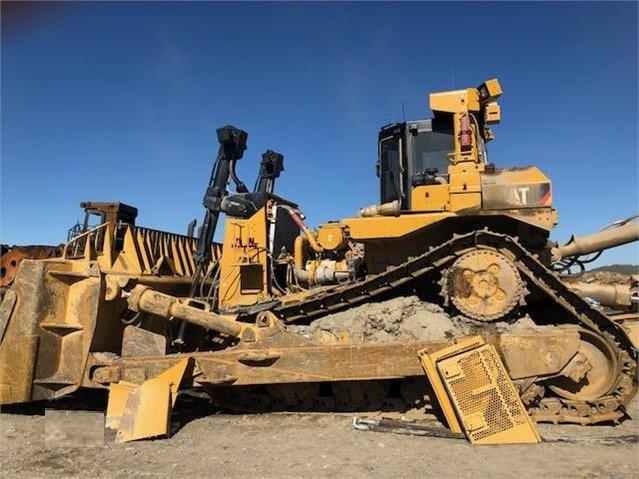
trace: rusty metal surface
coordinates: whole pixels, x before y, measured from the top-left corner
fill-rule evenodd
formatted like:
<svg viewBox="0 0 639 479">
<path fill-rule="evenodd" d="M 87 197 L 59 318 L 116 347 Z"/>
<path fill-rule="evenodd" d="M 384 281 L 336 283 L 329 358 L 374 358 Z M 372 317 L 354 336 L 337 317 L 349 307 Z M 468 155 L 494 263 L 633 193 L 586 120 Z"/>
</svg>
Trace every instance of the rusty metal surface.
<svg viewBox="0 0 639 479">
<path fill-rule="evenodd" d="M 388 344 L 341 345 L 323 345 L 308 343 L 297 340 L 295 344 L 285 345 L 286 338 L 282 338 L 284 343 L 276 347 L 279 339 L 276 334 L 267 344 L 273 342 L 273 346 L 259 345 L 253 349 L 244 349 L 176 354 L 159 357 L 155 356 L 118 358 L 101 367 L 96 368 L 93 362 L 93 377 L 96 382 L 103 373 L 106 378 L 125 376 L 127 370 L 142 370 L 144 378 L 152 377 L 187 357 L 194 358 L 196 366 L 193 383 L 203 385 L 229 383 L 237 386 L 266 384 L 401 378 L 421 375 L 421 368 L 416 352 L 425 347 L 445 347 L 449 341 L 425 342 L 413 342 L 394 345 L 390 348 Z"/>
<path fill-rule="evenodd" d="M 23 260 L 21 272 L 12 287 L 17 299 L 8 320 L 3 317 L 2 321 L 6 326 L 0 347 L 0 379 L 3 393 L 0 403 L 23 402 L 60 397 L 77 389 L 82 381 L 98 313 L 98 307 L 101 297 L 101 275 L 96 263 L 73 263 L 61 260 L 38 261 L 34 260 Z"/>
<path fill-rule="evenodd" d="M 444 285 L 445 297 L 465 316 L 482 321 L 491 321 L 499 319 L 507 315 L 517 306 L 523 295 L 522 281 L 513 262 L 498 252 L 489 250 L 476 250 L 468 252 L 456 260 L 451 267 L 447 268 L 443 281 Z"/>
<path fill-rule="evenodd" d="M 15 279 L 18 273 L 20 264 L 24 259 L 45 259 L 59 257 L 62 255 L 62 246 L 18 246 L 12 248 L 0 257 L 0 287 L 5 287 L 11 285 Z"/>
<path fill-rule="evenodd" d="M 166 354 L 167 350 L 166 334 L 161 334 L 142 328 L 132 325 L 128 325 L 124 329 L 122 341 L 122 357 L 139 356 L 150 356 L 148 355 L 162 356 Z"/>
<path fill-rule="evenodd" d="M 518 379 L 537 376 L 546 376 L 558 373 L 564 368 L 571 358 L 577 354 L 580 346 L 580 335 L 577 327 L 566 326 L 554 328 L 550 331 L 529 333 L 522 332 L 516 333 L 507 333 L 500 335 L 498 349 L 508 370 L 511 379 Z"/>
</svg>

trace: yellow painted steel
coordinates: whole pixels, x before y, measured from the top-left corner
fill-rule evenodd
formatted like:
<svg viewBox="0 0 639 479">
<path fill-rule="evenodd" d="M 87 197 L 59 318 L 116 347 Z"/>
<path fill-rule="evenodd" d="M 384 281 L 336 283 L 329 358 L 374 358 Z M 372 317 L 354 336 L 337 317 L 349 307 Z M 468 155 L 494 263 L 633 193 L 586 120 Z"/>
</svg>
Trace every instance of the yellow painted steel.
<svg viewBox="0 0 639 479">
<path fill-rule="evenodd" d="M 377 216 L 343 219 L 340 224 L 347 227 L 351 238 L 357 241 L 377 240 L 400 238 L 437 223 L 447 218 L 476 213 L 484 215 L 503 215 L 511 217 L 519 221 L 550 230 L 558 223 L 557 211 L 552 208 L 552 196 L 550 192 L 542 205 L 525 208 L 514 206 L 509 209 L 487 209 L 483 206 L 484 196 L 490 187 L 497 194 L 504 195 L 519 185 L 524 185 L 528 188 L 538 185 L 550 184 L 549 179 L 535 167 L 507 170 L 501 170 L 496 174 L 484 174 L 485 165 L 466 162 L 449 166 L 450 183 L 415 187 L 411 192 L 413 214 L 402 214 L 398 216 Z"/>
<path fill-rule="evenodd" d="M 482 177 L 482 185 L 495 183 L 504 184 L 537 184 L 550 183 L 549 178 L 540 170 L 536 167 L 532 166 L 518 168 L 500 169 L 497 173 L 488 175 Z"/>
<path fill-rule="evenodd" d="M 381 216 L 366 218 L 349 218 L 342 221 L 349 229 L 350 235 L 354 240 L 381 239 L 388 238 L 399 238 L 420 229 L 455 215 L 449 212 L 438 212 L 434 213 L 426 214 L 405 215 L 398 217 L 393 217 Z"/>
<path fill-rule="evenodd" d="M 494 78 L 486 81 L 480 85 L 477 89 L 480 98 L 480 102 L 483 104 L 491 103 L 498 99 L 503 93 L 501 86 L 498 79 Z"/>
<path fill-rule="evenodd" d="M 121 420 L 126 410 L 126 406 L 131 393 L 137 389 L 140 385 L 125 381 L 119 381 L 118 383 L 110 383 L 105 423 L 105 427 L 116 430 L 120 428 Z"/>
<path fill-rule="evenodd" d="M 435 391 L 449 424 L 454 424 L 453 415 L 472 444 L 539 443 L 540 438 L 520 399 L 494 346 L 487 344 L 481 337 L 477 336 L 431 354 L 419 351 L 422 364 Z"/>
<path fill-rule="evenodd" d="M 431 185 L 414 187 L 411 191 L 411 209 L 414 211 L 441 211 L 441 212 L 450 210 L 450 194 L 449 185 L 445 184 L 441 185 Z"/>
<path fill-rule="evenodd" d="M 346 246 L 347 242 L 347 238 L 342 225 L 335 223 L 323 225 L 318 228 L 317 240 L 324 250 L 339 250 Z"/>
<path fill-rule="evenodd" d="M 307 247 L 309 244 L 307 237 L 300 235 L 295 238 L 294 245 L 294 264 L 296 268 L 303 268 L 306 262 L 307 258 Z"/>
<path fill-rule="evenodd" d="M 269 269 L 267 251 L 267 208 L 263 207 L 248 219 L 228 217 L 225 224 L 224 247 L 221 258 L 220 267 L 219 302 L 221 307 L 225 308 L 241 305 L 251 305 L 268 298 L 270 291 L 270 285 L 268 279 Z"/>
<path fill-rule="evenodd" d="M 451 210 L 458 212 L 480 211 L 481 203 L 481 193 L 477 192 L 471 193 L 459 193 L 451 195 Z"/>
<path fill-rule="evenodd" d="M 468 162 L 477 162 L 480 158 L 480 151 L 478 147 L 478 138 L 492 139 L 492 132 L 486 130 L 478 131 L 480 120 L 486 120 L 488 124 L 498 123 L 500 119 L 499 105 L 494 101 L 502 95 L 502 89 L 497 79 L 490 79 L 478 87 L 459 90 L 433 93 L 429 95 L 429 103 L 431 110 L 436 114 L 452 114 L 453 130 L 455 141 L 454 150 L 451 155 L 453 163 Z M 461 138 L 463 134 L 469 135 L 470 144 L 462 145 Z"/>
<path fill-rule="evenodd" d="M 70 262 L 58 258 L 47 260 L 22 260 L 20 272 L 0 309 L 0 325 L 2 336 L 0 344 L 0 403 L 4 404 L 57 398 L 77 390 L 81 383 L 98 318 L 102 293 L 99 267 L 97 263 L 84 261 Z"/>
<path fill-rule="evenodd" d="M 126 224 L 118 224 L 117 227 L 110 223 L 104 223 L 74 238 L 65 245 L 63 257 L 69 259 L 96 260 L 103 272 L 150 275 L 169 275 L 173 277 L 191 277 L 195 270 L 195 262 L 193 255 L 197 245 L 197 238 Z M 211 247 L 211 254 L 214 261 L 221 256 L 221 245 L 213 243 Z"/>
<path fill-rule="evenodd" d="M 456 416 L 454 407 L 449 399 L 444 385 L 438 375 L 435 362 L 429 354 L 427 350 L 420 350 L 418 353 L 422 366 L 427 376 L 432 389 L 437 399 L 439 406 L 443 413 L 450 429 L 455 433 L 461 433 L 462 431 Z"/>
<path fill-rule="evenodd" d="M 432 111 L 436 112 L 459 113 L 469 111 L 477 111 L 480 109 L 479 94 L 476 88 L 470 88 L 451 91 L 431 93 L 429 96 L 429 105 Z"/>
<path fill-rule="evenodd" d="M 163 435 L 170 436 L 170 415 L 176 400 L 181 381 L 190 362 L 190 358 L 186 358 L 177 364 L 154 378 L 144 381 L 141 385 L 125 382 L 111 384 L 107 409 L 106 426 L 117 430 L 115 442 L 120 443 Z"/>
<path fill-rule="evenodd" d="M 470 87 L 469 89 L 446 92 L 434 93 L 429 96 L 429 101 L 431 109 L 437 114 L 437 112 L 452 113 L 453 121 L 453 130 L 455 141 L 454 150 L 451 154 L 454 163 L 465 161 L 476 161 L 478 157 L 477 139 L 480 133 L 477 129 L 476 122 L 471 121 L 470 115 L 474 112 L 479 112 L 481 107 L 478 90 Z M 465 119 L 469 126 L 463 130 L 470 135 L 470 146 L 463 147 L 460 140 L 462 133 L 462 123 Z"/>
<path fill-rule="evenodd" d="M 0 349 L 0 404 L 9 404 L 29 401 L 32 397 L 33 379 L 37 348 L 39 337 L 36 335 L 23 335 L 19 341 L 6 341 Z"/>
<path fill-rule="evenodd" d="M 481 192 L 481 188 L 480 171 L 484 168 L 477 168 L 481 165 L 473 165 L 468 168 L 460 168 L 461 165 L 455 165 L 455 167 L 450 167 L 449 172 L 450 183 L 449 185 L 451 194 L 477 193 Z"/>
<path fill-rule="evenodd" d="M 488 124 L 496 124 L 500 122 L 501 118 L 501 113 L 500 106 L 495 101 L 486 105 L 485 116 L 485 122 Z"/>
</svg>

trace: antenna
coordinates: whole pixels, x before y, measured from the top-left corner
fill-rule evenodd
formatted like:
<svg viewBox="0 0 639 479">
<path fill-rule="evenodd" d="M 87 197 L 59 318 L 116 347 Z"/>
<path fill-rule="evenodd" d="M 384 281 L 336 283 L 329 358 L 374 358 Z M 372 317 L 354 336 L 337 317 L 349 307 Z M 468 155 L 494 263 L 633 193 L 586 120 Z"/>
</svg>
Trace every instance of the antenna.
<svg viewBox="0 0 639 479">
<path fill-rule="evenodd" d="M 403 101 L 401 102 L 403 117 L 403 121 L 406 122 L 406 117 L 405 112 L 404 103 Z"/>
</svg>

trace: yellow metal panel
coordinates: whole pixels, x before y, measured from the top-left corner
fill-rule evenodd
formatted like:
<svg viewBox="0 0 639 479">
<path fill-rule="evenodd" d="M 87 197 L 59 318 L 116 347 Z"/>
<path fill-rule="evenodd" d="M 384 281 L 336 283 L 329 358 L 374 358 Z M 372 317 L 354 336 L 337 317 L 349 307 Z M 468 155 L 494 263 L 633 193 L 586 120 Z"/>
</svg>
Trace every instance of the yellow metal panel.
<svg viewBox="0 0 639 479">
<path fill-rule="evenodd" d="M 500 107 L 497 102 L 492 102 L 486 105 L 485 114 L 485 122 L 488 124 L 497 124 L 501 121 Z"/>
<path fill-rule="evenodd" d="M 448 170 L 449 174 L 454 175 L 463 173 L 467 173 L 478 172 L 480 173 L 485 171 L 485 165 L 482 163 L 478 163 L 471 161 L 465 161 L 450 165 Z M 452 178 L 450 181 L 453 182 Z"/>
<path fill-rule="evenodd" d="M 415 187 L 411 192 L 411 211 L 448 211 L 450 208 L 450 198 L 449 185 L 430 185 Z"/>
<path fill-rule="evenodd" d="M 123 442 L 163 435 L 170 435 L 170 414 L 176 400 L 180 384 L 191 359 L 186 357 L 180 362 L 157 376 L 139 385 L 123 382 L 110 385 L 109 403 L 107 407 L 107 416 L 106 423 L 107 427 L 117 428 L 116 442 Z"/>
<path fill-rule="evenodd" d="M 230 307 L 240 305 L 252 305 L 265 298 L 269 293 L 269 285 L 267 279 L 268 268 L 266 251 L 267 245 L 267 230 L 266 208 L 262 208 L 250 218 L 246 219 L 228 217 L 225 226 L 224 246 L 221 257 L 220 266 L 220 288 L 219 292 L 220 304 L 225 307 Z"/>
<path fill-rule="evenodd" d="M 519 184 L 542 183 L 549 183 L 550 181 L 548 177 L 536 167 L 524 167 L 520 168 L 499 169 L 495 174 L 486 175 L 482 178 L 483 182 L 487 184 L 497 183 L 504 184 Z"/>
<path fill-rule="evenodd" d="M 451 211 L 460 211 L 470 209 L 479 209 L 481 205 L 481 194 L 478 192 L 474 193 L 460 193 L 451 195 L 451 199 L 450 203 Z"/>
<path fill-rule="evenodd" d="M 474 338 L 433 354 L 430 358 L 435 365 L 447 393 L 447 398 L 454 408 L 460 424 L 472 444 L 539 443 L 540 439 L 534 424 L 529 417 L 493 345 L 483 344 L 482 338 Z"/>
<path fill-rule="evenodd" d="M 118 225 L 118 229 L 109 228 L 104 244 L 104 252 L 96 257 L 102 270 L 110 272 L 117 272 L 151 274 L 157 273 L 159 268 L 163 270 L 160 274 L 185 277 L 192 276 L 195 270 L 195 263 L 193 256 L 197 242 L 196 238 L 130 225 Z M 218 257 L 219 245 L 212 245 L 212 255 L 214 259 Z"/>
<path fill-rule="evenodd" d="M 139 385 L 124 381 L 119 382 L 110 384 L 109 389 L 107 408 L 105 423 L 105 427 L 117 430 L 120 426 L 121 420 L 126 409 L 126 405 L 130 395 Z"/>
<path fill-rule="evenodd" d="M 398 238 L 454 215 L 448 212 L 437 213 L 410 215 L 402 215 L 398 217 L 390 217 L 350 218 L 341 221 L 349 228 L 350 236 L 355 240 L 360 240 L 390 238 Z"/>
<path fill-rule="evenodd" d="M 552 207 L 553 200 L 550 180 L 540 171 L 534 167 L 524 167 L 526 168 L 498 169 L 493 173 L 481 175 L 482 191 L 482 206 L 485 212 L 491 211 L 513 217 L 521 221 L 549 230 L 557 224 L 558 219 L 557 212 Z"/>
<path fill-rule="evenodd" d="M 32 382 L 34 374 L 35 363 L 39 338 L 37 335 L 23 335 L 19 337 L 13 336 L 9 336 L 0 346 L 0 404 L 10 404 L 30 401 L 32 398 Z"/>
<path fill-rule="evenodd" d="M 473 88 L 467 90 L 467 102 L 468 100 L 467 106 L 469 111 L 479 111 L 480 109 L 479 95 L 477 90 Z"/>
<path fill-rule="evenodd" d="M 461 113 L 469 111 L 479 111 L 480 107 L 478 93 L 476 89 L 472 88 L 470 89 L 458 90 L 445 92 L 433 93 L 429 95 L 429 105 L 432 111 L 436 111 L 452 113 Z"/>
<path fill-rule="evenodd" d="M 126 230 L 124 234 L 123 248 L 120 254 L 116 256 L 112 265 L 105 265 L 101 264 L 101 267 L 106 270 L 125 271 L 131 274 L 134 273 L 142 273 L 143 267 L 138 245 L 134 230 L 130 227 L 126 227 Z"/>
<path fill-rule="evenodd" d="M 4 403 L 56 398 L 71 393 L 79 387 L 84 371 L 97 320 L 98 308 L 102 296 L 100 274 L 97 263 L 79 260 L 71 262 L 62 259 L 40 260 L 25 259 L 21 262 L 20 271 L 7 298 L 7 307 L 0 308 L 0 323 L 6 325 L 0 348 L 0 382 L 5 384 L 0 400 Z M 15 297 L 15 304 L 10 308 L 11 297 Z"/>
<path fill-rule="evenodd" d="M 115 442 L 118 443 L 164 435 L 169 436 L 170 432 L 170 403 L 171 399 L 170 386 L 164 382 L 150 380 L 132 391 L 128 396 L 124 413 L 120 421 L 120 425 L 117 432 Z"/>
<path fill-rule="evenodd" d="M 418 353 L 422 366 L 426 374 L 432 389 L 435 394 L 440 407 L 452 432 L 458 433 L 462 432 L 461 428 L 457 419 L 454 408 L 448 397 L 445 387 L 438 374 L 435 363 L 426 350 L 420 350 Z"/>
<path fill-rule="evenodd" d="M 481 192 L 481 182 L 479 170 L 473 168 L 465 172 L 455 172 L 454 175 L 451 171 L 450 180 L 450 190 L 451 194 L 458 193 Z"/>
<path fill-rule="evenodd" d="M 337 250 L 343 248 L 348 242 L 343 230 L 343 226 L 336 224 L 329 224 L 327 225 L 322 225 L 318 230 L 318 243 L 326 250 Z"/>
<path fill-rule="evenodd" d="M 477 89 L 478 93 L 480 96 L 480 102 L 485 103 L 493 102 L 501 96 L 503 92 L 500 84 L 498 79 L 494 78 L 495 79 L 490 79 L 481 84 Z"/>
</svg>

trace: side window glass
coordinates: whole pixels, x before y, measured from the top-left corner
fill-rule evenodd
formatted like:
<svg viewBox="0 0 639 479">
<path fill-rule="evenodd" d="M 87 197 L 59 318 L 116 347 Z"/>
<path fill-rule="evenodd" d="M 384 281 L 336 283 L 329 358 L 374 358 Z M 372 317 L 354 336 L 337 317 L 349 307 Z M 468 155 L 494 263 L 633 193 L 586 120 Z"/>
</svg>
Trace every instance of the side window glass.
<svg viewBox="0 0 639 479">
<path fill-rule="evenodd" d="M 393 137 L 382 140 L 380 146 L 380 151 L 381 197 L 381 202 L 386 203 L 400 198 L 401 192 L 400 181 L 401 183 L 400 169 L 399 146 L 399 138 Z"/>
<path fill-rule="evenodd" d="M 416 172 L 422 173 L 429 169 L 437 168 L 438 172 L 438 176 L 448 177 L 448 167 L 450 163 L 447 158 L 448 154 L 453 152 L 454 146 L 452 130 L 451 132 L 430 131 L 432 132 L 420 132 L 414 139 L 415 162 L 414 167 Z"/>
</svg>

